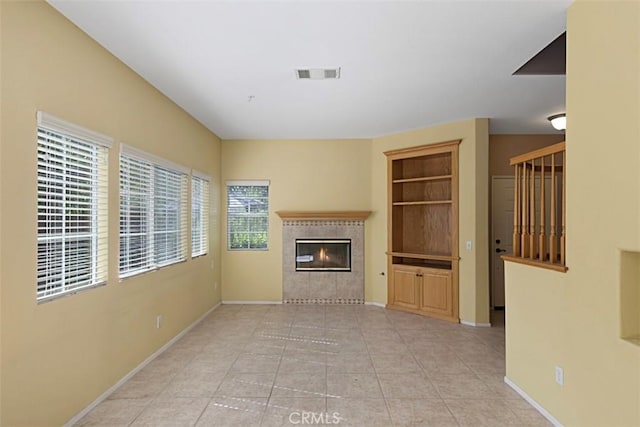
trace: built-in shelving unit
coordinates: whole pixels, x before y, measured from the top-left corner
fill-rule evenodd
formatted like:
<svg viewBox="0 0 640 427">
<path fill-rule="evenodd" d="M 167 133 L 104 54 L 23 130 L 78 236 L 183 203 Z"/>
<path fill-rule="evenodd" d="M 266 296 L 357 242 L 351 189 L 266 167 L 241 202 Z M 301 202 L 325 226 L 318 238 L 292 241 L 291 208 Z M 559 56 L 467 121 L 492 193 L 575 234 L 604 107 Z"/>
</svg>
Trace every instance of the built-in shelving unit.
<svg viewBox="0 0 640 427">
<path fill-rule="evenodd" d="M 388 271 L 388 308 L 415 312 L 458 322 L 458 149 L 460 140 L 446 142 L 386 152 L 388 160 Z"/>
</svg>

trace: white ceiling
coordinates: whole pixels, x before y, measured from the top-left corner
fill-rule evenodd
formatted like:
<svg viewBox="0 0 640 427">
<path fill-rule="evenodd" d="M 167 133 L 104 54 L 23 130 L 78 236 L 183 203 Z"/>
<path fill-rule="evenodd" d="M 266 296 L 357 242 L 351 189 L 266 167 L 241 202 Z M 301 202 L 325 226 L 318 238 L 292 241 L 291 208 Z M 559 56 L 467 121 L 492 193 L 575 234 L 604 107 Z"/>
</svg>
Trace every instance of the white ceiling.
<svg viewBox="0 0 640 427">
<path fill-rule="evenodd" d="M 50 4 L 190 114 L 223 139 L 254 138 L 367 138 L 474 117 L 490 117 L 491 133 L 554 133 L 545 117 L 564 110 L 565 76 L 512 76 L 513 72 L 565 30 L 565 12 L 571 0 L 311 1 L 81 1 L 49 0 Z M 340 80 L 297 80 L 293 69 L 341 67 Z"/>
</svg>

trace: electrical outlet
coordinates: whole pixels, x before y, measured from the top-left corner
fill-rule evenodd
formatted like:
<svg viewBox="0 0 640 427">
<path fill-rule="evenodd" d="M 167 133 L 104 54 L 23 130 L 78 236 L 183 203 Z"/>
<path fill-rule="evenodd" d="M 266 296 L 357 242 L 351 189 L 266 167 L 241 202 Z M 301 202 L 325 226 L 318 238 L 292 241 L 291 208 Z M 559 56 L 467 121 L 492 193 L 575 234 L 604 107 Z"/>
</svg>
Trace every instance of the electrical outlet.
<svg viewBox="0 0 640 427">
<path fill-rule="evenodd" d="M 473 241 L 469 240 L 467 241 L 466 242 L 466 249 L 468 250 L 472 250 L 472 242 Z"/>
<path fill-rule="evenodd" d="M 156 328 L 159 329 L 162 327 L 163 317 L 162 315 L 157 315 L 156 322 Z"/>
<path fill-rule="evenodd" d="M 562 386 L 564 383 L 564 372 L 562 367 L 556 366 L 555 369 L 555 382 Z"/>
</svg>

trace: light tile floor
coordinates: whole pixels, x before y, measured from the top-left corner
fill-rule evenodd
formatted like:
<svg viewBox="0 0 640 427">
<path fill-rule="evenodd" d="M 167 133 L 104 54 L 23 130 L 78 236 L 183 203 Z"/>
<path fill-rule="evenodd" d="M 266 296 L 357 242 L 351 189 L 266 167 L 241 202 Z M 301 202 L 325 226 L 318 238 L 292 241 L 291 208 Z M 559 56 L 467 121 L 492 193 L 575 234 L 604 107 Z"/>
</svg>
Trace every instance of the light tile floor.
<svg viewBox="0 0 640 427">
<path fill-rule="evenodd" d="M 504 322 L 498 312 L 492 328 L 474 328 L 371 306 L 307 305 L 223 305 L 215 311 L 82 419 L 77 425 L 144 426 L 265 426 L 328 424 L 343 426 L 533 426 L 550 425 L 537 411 L 504 384 Z"/>
</svg>

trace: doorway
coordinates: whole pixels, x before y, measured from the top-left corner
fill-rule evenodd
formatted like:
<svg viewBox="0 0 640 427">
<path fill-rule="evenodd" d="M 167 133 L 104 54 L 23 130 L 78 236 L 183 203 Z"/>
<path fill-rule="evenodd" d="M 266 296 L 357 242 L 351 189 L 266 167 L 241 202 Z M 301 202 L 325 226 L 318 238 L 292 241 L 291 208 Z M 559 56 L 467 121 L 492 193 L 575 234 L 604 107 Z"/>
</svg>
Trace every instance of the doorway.
<svg viewBox="0 0 640 427">
<path fill-rule="evenodd" d="M 491 287 L 491 308 L 495 310 L 504 309 L 505 305 L 504 270 L 504 262 L 501 258 L 501 255 L 511 253 L 513 248 L 512 244 L 514 205 L 514 176 L 492 176 L 491 185 L 491 259 L 490 279 Z"/>
</svg>

